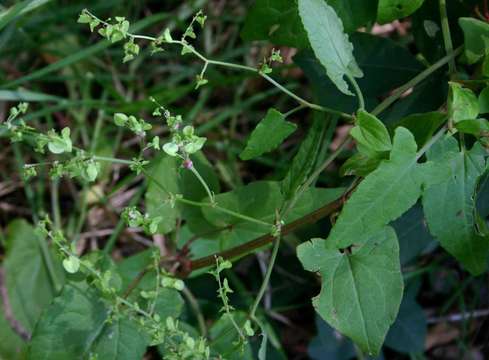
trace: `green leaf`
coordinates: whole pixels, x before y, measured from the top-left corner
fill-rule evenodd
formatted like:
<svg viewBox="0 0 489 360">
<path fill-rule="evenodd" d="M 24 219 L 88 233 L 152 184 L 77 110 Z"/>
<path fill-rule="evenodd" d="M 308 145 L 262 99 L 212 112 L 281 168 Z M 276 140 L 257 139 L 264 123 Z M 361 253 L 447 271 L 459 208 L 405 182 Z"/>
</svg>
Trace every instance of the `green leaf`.
<svg viewBox="0 0 489 360">
<path fill-rule="evenodd" d="M 424 0 L 379 0 L 377 21 L 381 24 L 389 23 L 397 19 L 403 18 L 409 16 L 422 6 Z"/>
<path fill-rule="evenodd" d="M 429 112 L 427 113 L 413 114 L 406 117 L 395 123 L 395 127 L 401 126 L 407 128 L 414 136 L 419 147 L 424 146 L 432 137 L 435 133 L 438 128 L 446 121 L 447 115 L 443 113 L 439 112 Z"/>
<path fill-rule="evenodd" d="M 327 0 L 327 2 L 336 12 L 342 21 L 346 32 L 349 33 L 356 31 L 360 27 L 374 22 L 376 18 L 378 0 Z"/>
<path fill-rule="evenodd" d="M 112 325 L 106 322 L 110 312 L 96 290 L 81 283 L 79 284 L 67 284 L 61 293 L 46 310 L 35 327 L 29 350 L 29 359 L 36 360 L 41 359 L 58 360 L 88 358 L 90 354 L 95 355 L 99 354 L 105 356 L 100 358 L 134 359 L 141 358 L 145 351 L 147 343 L 140 331 L 128 320 L 113 320 Z"/>
<path fill-rule="evenodd" d="M 474 64 L 487 54 L 487 41 L 489 41 L 489 24 L 474 18 L 469 18 L 463 17 L 459 19 L 459 24 L 463 31 L 464 35 L 465 54 L 469 64 Z"/>
<path fill-rule="evenodd" d="M 399 217 L 416 203 L 421 194 L 421 186 L 426 180 L 434 181 L 441 177 L 430 164 L 417 164 L 417 147 L 413 135 L 406 129 L 401 127 L 396 130 L 390 159 L 382 162 L 378 168 L 364 179 L 348 200 L 329 235 L 328 241 L 340 248 L 345 248 L 353 244 L 357 245 L 366 239 L 369 235 L 378 231 L 386 225 Z"/>
<path fill-rule="evenodd" d="M 359 66 L 363 71 L 365 76 L 357 81 L 364 95 L 367 109 L 371 109 L 379 103 L 379 99 L 384 98 L 393 90 L 410 80 L 425 68 L 408 50 L 392 40 L 364 33 L 356 32 L 350 38 L 354 47 L 354 56 Z M 358 105 L 358 100 L 339 91 L 329 78 L 324 68 L 311 51 L 304 50 L 294 57 L 294 61 L 305 73 L 310 82 L 321 105 L 350 113 L 356 112 Z M 439 95 L 430 91 L 430 98 L 423 97 L 423 101 L 417 101 L 416 106 L 432 106 L 434 110 L 446 101 L 446 95 L 441 90 Z M 433 106 L 430 101 L 434 94 L 440 97 L 440 103 Z M 403 116 L 403 113 L 394 115 L 396 120 Z M 413 94 L 407 98 L 418 95 L 416 87 Z M 428 108 L 419 111 L 432 111 Z M 396 59 L 395 63 L 389 59 Z"/>
<path fill-rule="evenodd" d="M 432 244 L 435 240 L 430 233 L 424 215 L 422 207 L 418 204 L 417 204 L 395 221 L 390 224 L 395 230 L 398 238 L 400 250 L 400 257 L 401 265 L 404 266 L 408 264 L 418 256 Z"/>
<path fill-rule="evenodd" d="M 168 233 L 175 228 L 177 219 L 180 213 L 179 207 L 171 203 L 168 193 L 164 192 L 154 181 L 149 181 L 145 197 L 146 210 L 150 217 L 163 217 L 158 226 L 158 232 L 162 234 Z M 178 174 L 179 170 L 178 159 L 164 154 L 159 154 L 152 162 L 150 173 L 168 192 L 175 194 L 180 193 Z"/>
<path fill-rule="evenodd" d="M 252 133 L 249 138 L 246 146 L 239 156 L 243 160 L 249 160 L 257 157 L 276 148 L 290 135 L 296 130 L 297 126 L 290 122 L 286 121 L 284 115 L 274 109 L 269 109 L 264 119 L 261 120 Z"/>
<path fill-rule="evenodd" d="M 77 257 L 73 256 L 68 257 L 70 258 L 64 259 L 62 263 L 64 268 L 68 273 L 72 274 L 77 273 L 80 267 L 80 261 Z"/>
<path fill-rule="evenodd" d="M 324 321 L 320 316 L 316 316 L 316 320 L 317 336 L 312 339 L 308 347 L 308 355 L 314 360 L 332 359 L 333 360 L 349 360 L 355 357 L 356 353 L 353 343 L 347 338 L 343 336 L 339 337 L 333 328 Z"/>
<path fill-rule="evenodd" d="M 297 3 L 289 0 L 256 0 L 254 5 L 248 13 L 241 35 L 242 38 L 247 41 L 260 40 L 268 40 L 277 45 L 283 45 L 301 48 L 308 48 L 308 40 L 298 13 Z M 362 0 L 327 0 L 328 4 L 333 7 L 343 22 L 346 32 L 350 33 L 367 24 L 375 21 L 377 10 L 377 0 L 364 1 Z"/>
<path fill-rule="evenodd" d="M 37 234 L 32 226 L 24 220 L 15 220 L 9 224 L 7 234 L 7 254 L 4 264 L 6 276 L 6 284 L 10 302 L 14 316 L 27 331 L 32 331 L 42 311 L 52 300 L 56 293 L 55 285 L 50 275 L 51 270 L 60 283 L 63 279 L 63 272 L 60 262 L 52 256 L 48 249 L 44 239 Z M 44 256 L 49 256 L 53 262 L 54 267 L 50 270 L 46 264 Z M 43 254 L 44 245 L 47 251 Z"/>
<path fill-rule="evenodd" d="M 384 158 L 379 156 L 370 157 L 364 153 L 358 152 L 351 157 L 341 166 L 340 171 L 340 176 L 356 176 L 365 177 L 376 169 Z"/>
<path fill-rule="evenodd" d="M 219 320 L 214 323 L 210 329 L 209 333 L 211 340 L 210 346 L 213 353 L 217 356 L 217 354 L 226 359 L 233 360 L 253 360 L 253 353 L 249 344 L 243 344 L 239 343 L 239 337 L 238 333 L 230 319 L 228 314 L 224 314 Z M 230 314 L 232 314 L 234 321 L 240 328 L 244 327 L 245 323 L 247 320 L 247 314 L 242 312 L 235 312 Z"/>
<path fill-rule="evenodd" d="M 317 162 L 327 129 L 330 125 L 332 120 L 325 121 L 324 116 L 316 116 L 305 139 L 303 140 L 297 153 L 293 159 L 287 174 L 282 182 L 282 192 L 286 200 L 290 199 L 295 194 L 298 189 L 307 179 L 310 174 L 313 170 Z"/>
<path fill-rule="evenodd" d="M 479 110 L 481 114 L 485 114 L 489 113 L 489 87 L 486 87 L 480 92 L 478 100 L 479 104 Z"/>
<path fill-rule="evenodd" d="M 423 353 L 425 349 L 425 344 L 427 332 L 427 321 L 426 316 L 421 306 L 416 302 L 414 297 L 405 295 L 400 306 L 398 316 L 388 333 L 385 340 L 385 345 L 399 352 L 407 354 L 418 353 Z"/>
<path fill-rule="evenodd" d="M 362 77 L 363 73 L 357 64 L 353 55 L 353 46 L 350 42 L 347 35 L 343 31 L 343 25 L 341 20 L 337 15 L 333 8 L 331 7 L 322 0 L 298 0 L 299 9 L 299 13 L 313 50 L 316 56 L 326 70 L 329 77 L 341 92 L 347 95 L 353 95 L 344 79 L 345 76 L 349 78 Z"/>
<path fill-rule="evenodd" d="M 451 172 L 442 183 L 426 188 L 423 197 L 423 206 L 430 231 L 439 241 L 442 247 L 455 257 L 472 274 L 477 275 L 487 270 L 487 261 L 489 253 L 489 239 L 478 233 L 477 228 L 477 214 L 475 206 L 475 196 L 478 180 L 485 170 L 485 151 L 478 143 L 469 151 L 459 152 L 457 141 L 453 138 L 448 138 L 433 147 L 427 154 L 429 160 L 451 168 Z"/>
<path fill-rule="evenodd" d="M 62 129 L 60 136 L 53 132 L 49 140 L 48 147 L 51 152 L 55 154 L 68 153 L 72 152 L 72 142 L 70 136 L 70 128 L 67 127 Z"/>
<path fill-rule="evenodd" d="M 474 119 L 472 120 L 465 120 L 458 122 L 455 126 L 457 130 L 463 133 L 471 134 L 477 136 L 489 136 L 489 121 L 485 119 Z"/>
<path fill-rule="evenodd" d="M 372 151 L 379 152 L 390 151 L 392 147 L 390 136 L 388 131 L 384 124 L 376 117 L 361 109 L 357 114 L 356 119 L 356 126 L 351 130 L 350 135 L 359 143 L 365 146 Z"/>
<path fill-rule="evenodd" d="M 394 230 L 388 226 L 363 239 L 362 245 L 352 247 L 351 251 L 340 252 L 331 241 L 320 239 L 314 239 L 299 246 L 297 250 L 298 257 L 306 270 L 320 273 L 322 278 L 322 286 L 321 293 L 313 299 L 313 305 L 322 318 L 343 334 L 351 338 L 362 350 L 370 355 L 378 355 L 389 327 L 395 320 L 401 302 L 403 290 L 403 279 L 400 271 L 399 254 L 399 248 Z"/>
<path fill-rule="evenodd" d="M 280 182 L 264 181 L 257 181 L 237 188 L 232 191 L 216 195 L 215 199 L 218 205 L 225 208 L 272 224 L 275 220 L 276 210 L 282 207 L 284 200 Z M 219 239 L 222 250 L 239 245 L 271 231 L 271 227 L 248 222 L 231 215 L 225 214 L 208 206 L 203 211 L 205 219 L 217 228 L 224 228 L 229 227 L 229 229 L 220 232 Z M 290 214 L 284 220 L 287 224 L 337 199 L 343 194 L 344 188 L 325 189 L 311 188 L 303 194 Z"/>
<path fill-rule="evenodd" d="M 448 103 L 448 112 L 449 116 L 454 123 L 464 120 L 474 119 L 478 117 L 479 111 L 479 103 L 477 98 L 475 94 L 471 90 L 467 88 L 463 88 L 460 84 L 456 83 L 450 82 L 450 87 Z"/>
<path fill-rule="evenodd" d="M 90 353 L 96 355 L 98 359 L 110 359 L 125 360 L 142 359 L 144 356 L 148 342 L 147 337 L 134 321 L 126 317 L 122 317 L 122 318 L 114 320 L 104 326 L 103 330 L 98 337 L 91 350 Z"/>
</svg>

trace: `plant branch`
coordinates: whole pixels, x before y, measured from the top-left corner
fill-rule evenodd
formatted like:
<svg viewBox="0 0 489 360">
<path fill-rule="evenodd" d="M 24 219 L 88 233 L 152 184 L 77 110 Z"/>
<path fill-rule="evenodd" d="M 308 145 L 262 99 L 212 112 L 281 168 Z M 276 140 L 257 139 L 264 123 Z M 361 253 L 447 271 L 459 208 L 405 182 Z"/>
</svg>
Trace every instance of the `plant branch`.
<svg viewBox="0 0 489 360">
<path fill-rule="evenodd" d="M 221 252 L 197 259 L 190 261 L 190 271 L 193 271 L 211 266 L 215 264 L 215 257 L 221 257 L 224 259 L 234 259 L 248 254 L 271 243 L 276 238 L 270 234 L 266 234 L 246 243 Z M 283 226 L 281 230 L 281 235 L 284 236 L 305 225 L 313 223 L 331 214 L 340 209 L 350 192 L 347 192 L 340 198 L 310 213 L 303 217 Z M 181 274 L 185 276 L 189 274 Z"/>
<path fill-rule="evenodd" d="M 439 0 L 439 4 L 441 21 L 443 37 L 446 51 L 447 55 L 453 54 L 453 45 L 450 32 L 447 13 L 446 0 Z M 451 58 L 448 64 L 449 66 L 449 71 L 450 75 L 456 74 L 456 68 L 455 59 Z"/>
<path fill-rule="evenodd" d="M 261 286 L 252 306 L 249 315 L 251 319 L 255 320 L 256 311 L 265 293 L 269 283 L 280 245 L 281 240 L 281 236 L 275 237 L 275 239 L 271 257 Z"/>
</svg>

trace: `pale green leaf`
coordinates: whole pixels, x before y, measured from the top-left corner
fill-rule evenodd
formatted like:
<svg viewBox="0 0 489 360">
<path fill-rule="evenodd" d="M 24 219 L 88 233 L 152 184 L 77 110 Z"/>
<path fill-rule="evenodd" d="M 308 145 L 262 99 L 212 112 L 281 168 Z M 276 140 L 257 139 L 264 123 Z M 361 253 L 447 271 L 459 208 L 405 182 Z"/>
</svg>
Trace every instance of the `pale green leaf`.
<svg viewBox="0 0 489 360">
<path fill-rule="evenodd" d="M 356 122 L 356 126 L 351 130 L 350 134 L 357 142 L 365 146 L 371 150 L 377 152 L 390 151 L 392 147 L 390 136 L 387 129 L 383 123 L 376 117 L 363 110 L 357 112 Z"/>
<path fill-rule="evenodd" d="M 413 136 L 407 129 L 401 127 L 396 130 L 390 159 L 382 162 L 378 168 L 364 179 L 345 205 L 339 217 L 328 238 L 328 242 L 340 247 L 345 247 L 363 242 L 368 235 L 378 231 L 390 222 L 396 219 L 415 204 L 421 193 L 421 186 L 427 176 L 431 173 L 432 169 L 424 164 L 417 164 L 417 146 Z"/>
<path fill-rule="evenodd" d="M 486 152 L 478 143 L 470 151 L 460 152 L 455 138 L 448 138 L 434 146 L 428 154 L 430 160 L 440 164 L 444 164 L 451 168 L 451 172 L 442 183 L 426 188 L 423 197 L 423 205 L 430 231 L 440 242 L 441 246 L 456 258 L 468 270 L 475 275 L 479 274 L 487 270 L 487 263 L 489 252 L 489 238 L 478 233 L 476 226 L 476 218 L 475 195 L 479 178 L 485 172 L 485 158 Z"/>
<path fill-rule="evenodd" d="M 364 75 L 354 59 L 353 52 L 353 46 L 344 32 L 342 21 L 337 15 L 334 9 L 322 0 L 298 0 L 299 10 L 299 14 L 309 39 L 311 45 L 317 58 L 325 68 L 329 77 L 335 84 L 342 93 L 349 95 L 353 95 L 344 79 L 345 76 L 350 78 L 361 77 Z"/>
<path fill-rule="evenodd" d="M 389 23 L 397 19 L 403 18 L 408 16 L 415 12 L 424 2 L 424 0 L 379 0 L 377 20 L 381 24 Z"/>
<path fill-rule="evenodd" d="M 448 104 L 448 113 L 451 119 L 455 123 L 464 120 L 468 120 L 477 118 L 479 111 L 479 103 L 477 98 L 475 94 L 469 88 L 463 88 L 459 83 L 450 82 L 450 86 Z"/>
<path fill-rule="evenodd" d="M 471 64 L 478 62 L 483 57 L 487 54 L 487 40 L 489 40 L 489 24 L 483 21 L 473 18 L 467 18 L 463 17 L 459 19 L 459 24 L 463 31 L 464 35 L 465 54 L 468 61 Z"/>
<path fill-rule="evenodd" d="M 378 355 L 389 327 L 395 321 L 401 301 L 403 292 L 403 281 L 400 269 L 399 254 L 399 248 L 394 230 L 388 226 L 364 239 L 361 246 L 353 246 L 350 251 L 340 252 L 331 241 L 320 239 L 316 239 L 300 245 L 297 250 L 298 257 L 306 270 L 320 273 L 322 278 L 322 286 L 321 293 L 313 299 L 313 305 L 322 318 L 343 334 L 351 338 L 362 350 L 370 355 Z"/>
<path fill-rule="evenodd" d="M 290 122 L 286 121 L 284 115 L 274 109 L 269 109 L 264 119 L 261 120 L 252 133 L 249 138 L 245 149 L 241 152 L 240 157 L 243 160 L 249 160 L 257 157 L 276 148 L 290 135 L 296 130 L 297 126 Z"/>
</svg>

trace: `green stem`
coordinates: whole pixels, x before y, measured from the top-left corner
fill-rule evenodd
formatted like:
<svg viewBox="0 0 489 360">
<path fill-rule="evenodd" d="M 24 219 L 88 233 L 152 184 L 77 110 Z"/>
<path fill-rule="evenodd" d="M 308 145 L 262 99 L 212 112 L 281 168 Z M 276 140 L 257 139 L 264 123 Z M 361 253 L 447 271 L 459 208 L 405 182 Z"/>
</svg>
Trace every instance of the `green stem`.
<svg viewBox="0 0 489 360">
<path fill-rule="evenodd" d="M 183 294 L 189 303 L 190 306 L 195 314 L 199 327 L 200 332 L 202 337 L 207 337 L 207 328 L 205 323 L 205 319 L 200 307 L 198 301 L 189 289 L 185 286 L 182 291 Z"/>
<path fill-rule="evenodd" d="M 254 320 L 257 309 L 267 289 L 278 253 L 281 238 L 279 235 L 275 240 L 271 256 L 266 273 L 265 274 L 264 279 L 250 311 L 250 318 Z"/>
<path fill-rule="evenodd" d="M 365 102 L 363 94 L 355 78 L 352 76 L 348 74 L 347 73 L 347 77 L 354 89 L 358 99 L 359 105 L 359 109 L 365 109 Z"/>
<path fill-rule="evenodd" d="M 219 206 L 215 203 L 204 202 L 200 202 L 186 199 L 181 197 L 175 197 L 175 201 L 185 204 L 197 207 L 209 207 L 221 212 L 243 220 L 265 226 L 271 228 L 273 225 L 255 218 L 244 215 L 229 209 L 224 208 Z M 173 195 L 165 189 L 166 188 L 154 177 L 145 170 L 143 172 L 147 178 L 154 182 L 158 188 L 159 188 L 169 196 Z"/>
<path fill-rule="evenodd" d="M 111 157 L 99 156 L 92 156 L 93 159 L 97 161 L 107 162 L 123 164 L 128 165 L 130 165 L 134 162 L 130 160 L 128 160 L 115 158 Z"/>
<path fill-rule="evenodd" d="M 192 165 L 189 169 L 196 177 L 202 185 L 207 193 L 211 203 L 215 203 L 214 196 L 207 183 L 206 182 L 195 167 Z"/>
<path fill-rule="evenodd" d="M 451 37 L 448 19 L 447 12 L 446 4 L 446 0 L 440 0 L 439 3 L 441 21 L 443 37 L 446 51 L 447 55 L 453 54 L 453 45 Z M 449 66 L 449 72 L 451 76 L 456 73 L 456 68 L 455 59 L 451 58 L 448 64 Z"/>
<path fill-rule="evenodd" d="M 414 87 L 427 78 L 432 74 L 441 68 L 461 53 L 463 48 L 459 47 L 449 54 L 442 58 L 431 66 L 426 69 L 415 77 L 399 88 L 390 96 L 377 106 L 372 112 L 373 115 L 378 115 L 386 109 L 396 101 L 408 90 Z"/>
</svg>

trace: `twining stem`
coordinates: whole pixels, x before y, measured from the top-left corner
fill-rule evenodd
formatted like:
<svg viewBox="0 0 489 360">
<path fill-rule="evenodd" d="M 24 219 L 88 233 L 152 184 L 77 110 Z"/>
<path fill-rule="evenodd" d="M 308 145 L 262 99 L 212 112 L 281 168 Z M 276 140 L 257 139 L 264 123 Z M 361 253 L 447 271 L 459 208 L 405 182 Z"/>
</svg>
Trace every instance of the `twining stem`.
<svg viewBox="0 0 489 360">
<path fill-rule="evenodd" d="M 213 65 L 220 66 L 253 72 L 257 74 L 294 99 L 302 105 L 315 110 L 337 115 L 347 119 L 353 119 L 352 115 L 316 104 L 310 102 L 295 94 L 266 74 L 255 68 L 243 65 L 209 59 L 184 40 L 172 40 L 167 43 L 183 46 L 188 51 L 193 54 L 203 62 L 206 69 L 208 65 Z M 133 39 L 138 39 L 155 42 L 159 41 L 156 37 L 127 33 L 127 36 Z M 93 14 L 86 10 L 85 10 L 90 16 L 106 26 L 110 25 L 110 24 L 100 19 Z"/>
<path fill-rule="evenodd" d="M 281 236 L 275 238 L 272 252 L 266 273 L 265 274 L 262 284 L 252 306 L 249 315 L 251 319 L 255 320 L 256 311 L 267 289 L 273 269 L 277 257 L 278 251 L 280 246 Z"/>
<path fill-rule="evenodd" d="M 447 55 L 453 54 L 453 46 L 448 19 L 447 13 L 446 0 L 439 0 L 440 15 L 441 19 L 442 32 L 446 51 Z M 455 59 L 451 58 L 448 64 L 449 66 L 449 72 L 451 76 L 456 73 L 456 68 Z"/>
</svg>

